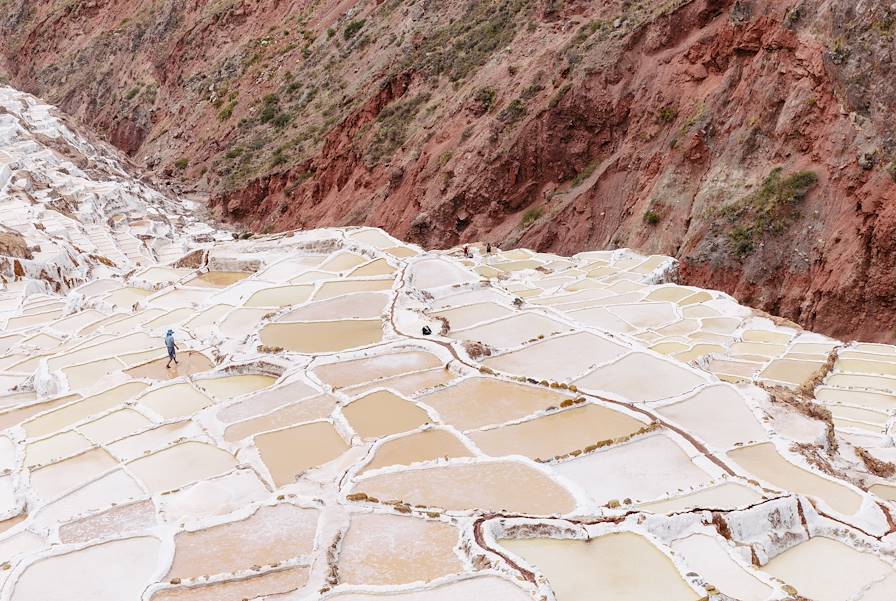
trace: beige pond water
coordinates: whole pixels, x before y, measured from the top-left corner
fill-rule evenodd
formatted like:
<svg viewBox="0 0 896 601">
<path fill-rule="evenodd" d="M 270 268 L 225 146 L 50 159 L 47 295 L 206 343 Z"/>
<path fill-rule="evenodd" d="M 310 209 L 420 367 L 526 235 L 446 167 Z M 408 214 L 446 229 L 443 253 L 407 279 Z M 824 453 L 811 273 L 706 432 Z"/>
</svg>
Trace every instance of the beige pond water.
<svg viewBox="0 0 896 601">
<path fill-rule="evenodd" d="M 99 444 L 105 444 L 143 430 L 149 427 L 154 423 L 140 413 L 129 408 L 125 408 L 113 412 L 96 420 L 78 426 L 78 430 L 91 440 Z"/>
<path fill-rule="evenodd" d="M 105 391 L 59 408 L 22 424 L 28 437 L 36 437 L 46 435 L 69 426 L 81 420 L 111 408 L 118 404 L 133 398 L 147 387 L 145 383 L 131 382 Z"/>
<path fill-rule="evenodd" d="M 151 294 L 153 294 L 153 291 L 139 288 L 128 287 L 124 287 L 110 293 L 103 298 L 105 302 L 117 307 L 128 308 L 144 299 Z"/>
<path fill-rule="evenodd" d="M 339 272 L 354 268 L 368 261 L 368 258 L 360 254 L 349 252 L 340 252 L 331 255 L 324 262 L 320 264 L 319 268 L 324 271 Z"/>
<path fill-rule="evenodd" d="M 869 492 L 883 499 L 891 501 L 896 501 L 896 486 L 885 485 L 881 484 L 875 484 L 869 487 Z"/>
<path fill-rule="evenodd" d="M 740 355 L 757 356 L 767 358 L 773 358 L 784 354 L 787 346 L 783 345 L 771 344 L 759 342 L 736 342 L 730 346 L 730 354 L 735 355 Z"/>
<path fill-rule="evenodd" d="M 880 579 L 892 572 L 892 568 L 871 553 L 862 553 L 840 542 L 827 538 L 817 536 L 793 547 L 771 559 L 762 570 L 795 587 L 799 594 L 815 601 L 841 601 L 851 598 L 870 582 Z"/>
<path fill-rule="evenodd" d="M 200 352 L 192 351 L 177 352 L 177 364 L 170 361 L 167 356 L 138 365 L 125 371 L 126 374 L 135 379 L 167 380 L 203 372 L 210 370 L 214 366 L 210 359 Z M 170 363 L 170 368 L 166 366 Z"/>
<path fill-rule="evenodd" d="M 322 283 L 313 297 L 315 301 L 327 300 L 341 295 L 355 293 L 391 290 L 395 280 L 389 279 L 354 280 L 327 281 Z"/>
<path fill-rule="evenodd" d="M 550 460 L 556 456 L 564 455 L 600 442 L 630 435 L 642 428 L 645 424 L 621 412 L 591 404 L 558 412 L 517 424 L 484 431 L 469 433 L 470 437 L 482 451 L 491 456 L 524 455 L 534 459 Z"/>
<path fill-rule="evenodd" d="M 217 414 L 218 419 L 225 423 L 231 423 L 264 414 L 292 402 L 298 401 L 317 394 L 318 390 L 301 380 L 296 380 L 279 386 L 260 390 L 256 393 L 226 407 L 220 410 Z"/>
<path fill-rule="evenodd" d="M 201 337 L 207 336 L 212 327 L 228 313 L 234 309 L 234 306 L 220 304 L 205 308 L 195 317 L 184 324 L 184 328 L 188 329 Z"/>
<path fill-rule="evenodd" d="M 320 421 L 262 434 L 255 437 L 254 441 L 262 460 L 269 471 L 277 487 L 295 482 L 297 476 L 308 469 L 322 465 L 337 458 L 349 447 L 329 421 Z"/>
<path fill-rule="evenodd" d="M 393 376 L 443 366 L 442 361 L 436 356 L 430 353 L 421 351 L 400 351 L 366 358 L 343 361 L 327 364 L 313 369 L 312 373 L 322 381 L 336 389 L 342 388 Z"/>
<path fill-rule="evenodd" d="M 788 359 L 779 359 L 771 362 L 759 375 L 760 378 L 777 381 L 795 386 L 799 386 L 810 378 L 822 367 L 823 363 Z"/>
<path fill-rule="evenodd" d="M 62 311 L 58 309 L 46 312 L 28 316 L 24 316 L 12 317 L 8 319 L 6 326 L 7 331 L 11 331 L 45 324 L 55 320 L 62 316 Z"/>
<path fill-rule="evenodd" d="M 607 392 L 621 396 L 633 402 L 648 402 L 682 394 L 704 383 L 704 379 L 695 373 L 672 363 L 642 352 L 635 352 L 610 365 L 596 369 L 586 376 L 576 381 L 578 388 Z"/>
<path fill-rule="evenodd" d="M 235 580 L 219 582 L 205 585 L 174 587 L 157 592 L 151 597 L 151 601 L 243 601 L 253 597 L 282 594 L 293 591 L 304 586 L 307 582 L 310 569 L 304 566 L 299 566 L 274 571 Z"/>
<path fill-rule="evenodd" d="M 112 357 L 74 366 L 67 367 L 62 370 L 71 389 L 76 389 L 89 388 L 101 380 L 107 375 L 124 369 L 126 366 L 123 362 L 116 358 Z"/>
<path fill-rule="evenodd" d="M 521 345 L 525 342 L 536 339 L 540 336 L 545 338 L 552 335 L 570 331 L 570 327 L 552 319 L 533 313 L 522 313 L 490 323 L 449 333 L 449 336 L 458 340 L 477 340 L 495 348 L 507 348 Z"/>
<path fill-rule="evenodd" d="M 411 397 L 429 390 L 447 385 L 456 379 L 457 375 L 445 367 L 441 367 L 410 374 L 393 377 L 344 389 L 344 393 L 350 396 L 357 396 L 377 388 L 385 387 L 407 397 Z"/>
<path fill-rule="evenodd" d="M 215 526 L 201 530 L 182 532 L 175 535 L 175 557 L 165 580 L 188 578 L 233 572 L 259 566 L 274 564 L 309 553 L 314 549 L 314 540 L 318 518 L 318 510 L 303 508 L 287 503 L 260 507 L 248 518 Z"/>
<path fill-rule="evenodd" d="M 591 366 L 611 360 L 627 352 L 624 347 L 609 340 L 590 333 L 576 333 L 566 336 L 557 337 L 540 343 L 534 344 L 524 349 L 485 359 L 482 363 L 494 369 L 505 372 L 539 379 L 546 378 L 562 381 L 581 374 Z"/>
<path fill-rule="evenodd" d="M 161 542 L 153 537 L 145 536 L 103 543 L 65 554 L 40 560 L 27 567 L 15 584 L 11 598 L 12 601 L 70 601 L 75 598 L 96 601 L 121 601 L 127 599 L 139 599 L 144 589 L 156 575 Z M 102 566 L 102 577 L 97 577 L 97 566 Z"/>
<path fill-rule="evenodd" d="M 104 342 L 87 346 L 67 353 L 58 357 L 52 358 L 47 361 L 48 368 L 52 371 L 73 365 L 121 354 L 163 346 L 160 340 L 145 333 L 135 333 L 125 336 L 120 336 Z"/>
<path fill-rule="evenodd" d="M 698 508 L 706 508 L 723 510 L 740 508 L 755 504 L 762 500 L 762 496 L 753 489 L 736 482 L 725 482 L 688 494 L 674 497 L 665 500 L 638 505 L 640 510 L 663 514 L 669 514 L 688 511 Z"/>
<path fill-rule="evenodd" d="M 606 309 L 637 328 L 658 328 L 679 320 L 680 316 L 676 306 L 672 303 L 641 303 L 637 304 L 611 306 Z"/>
<path fill-rule="evenodd" d="M 581 486 L 599 504 L 604 504 L 612 500 L 622 501 L 626 498 L 636 502 L 647 501 L 691 488 L 706 485 L 711 481 L 710 476 L 691 461 L 687 454 L 672 440 L 664 434 L 654 434 L 555 465 L 555 471 Z"/>
<path fill-rule="evenodd" d="M 260 308 L 238 308 L 226 314 L 228 315 L 216 322 L 222 334 L 227 337 L 239 339 L 244 337 L 255 330 L 262 318 L 270 312 L 270 309 Z"/>
<path fill-rule="evenodd" d="M 236 466 L 236 460 L 231 454 L 210 444 L 193 441 L 188 441 L 137 459 L 129 463 L 127 467 L 153 494 L 173 490 L 195 481 L 217 475 L 230 470 Z"/>
<path fill-rule="evenodd" d="M 552 406 L 557 406 L 570 396 L 548 388 L 532 386 L 485 377 L 474 377 L 463 380 L 455 385 L 441 389 L 420 398 L 420 401 L 435 409 L 441 421 L 464 430 L 516 420 Z"/>
<path fill-rule="evenodd" d="M 210 271 L 188 281 L 185 285 L 194 286 L 216 288 L 224 288 L 243 280 L 253 274 L 246 272 L 216 271 Z"/>
<path fill-rule="evenodd" d="M 139 398 L 139 403 L 156 413 L 164 420 L 188 416 L 214 403 L 214 401 L 188 383 L 179 383 L 173 385 L 157 388 L 145 394 Z"/>
<path fill-rule="evenodd" d="M 309 299 L 314 289 L 314 285 L 292 285 L 265 289 L 254 293 L 245 303 L 245 307 L 280 307 L 304 303 Z"/>
<path fill-rule="evenodd" d="M 315 321 L 320 320 L 378 318 L 384 314 L 389 301 L 389 294 L 380 292 L 370 292 L 345 295 L 331 300 L 312 303 L 292 310 L 278 318 L 277 321 Z"/>
<path fill-rule="evenodd" d="M 728 550 L 718 538 L 701 534 L 695 534 L 672 543 L 672 549 L 684 558 L 686 565 L 689 570 L 697 573 L 706 581 L 730 597 L 739 601 L 767 601 L 773 589 L 751 574 L 730 556 Z"/>
<path fill-rule="evenodd" d="M 53 464 L 32 471 L 30 483 L 32 490 L 42 499 L 46 501 L 56 498 L 62 493 L 78 485 L 85 483 L 117 466 L 115 459 L 103 449 L 97 448 Z"/>
<path fill-rule="evenodd" d="M 726 352 L 725 347 L 719 345 L 709 344 L 694 344 L 689 350 L 675 354 L 674 357 L 680 361 L 688 363 L 710 354 L 722 354 Z"/>
<path fill-rule="evenodd" d="M 438 586 L 422 589 L 389 593 L 387 598 L 391 601 L 456 601 L 460 600 L 531 601 L 531 596 L 526 592 L 509 581 L 497 576 L 475 576 L 455 581 Z M 365 593 L 343 592 L 327 598 L 334 601 L 382 601 L 385 597 L 379 593 Z"/>
<path fill-rule="evenodd" d="M 263 432 L 275 430 L 296 424 L 325 418 L 331 415 L 336 406 L 337 401 L 334 397 L 324 394 L 286 405 L 268 414 L 234 423 L 225 430 L 224 439 L 229 442 L 237 442 L 242 439 Z M 247 402 L 252 402 L 253 396 Z"/>
<path fill-rule="evenodd" d="M 275 383 L 277 378 L 271 376 L 259 374 L 239 374 L 214 378 L 206 378 L 193 380 L 196 387 L 219 400 L 227 400 L 269 387 Z"/>
<path fill-rule="evenodd" d="M 829 386 L 848 388 L 861 388 L 873 390 L 891 394 L 896 393 L 896 378 L 892 378 L 880 376 L 858 375 L 850 374 L 836 373 L 829 376 L 825 379 L 825 384 Z"/>
<path fill-rule="evenodd" d="M 579 304 L 560 307 L 559 309 L 565 312 L 572 318 L 587 326 L 601 330 L 619 333 L 628 333 L 635 332 L 637 329 L 626 321 L 612 313 L 607 308 L 597 307 L 592 307 L 579 310 Z"/>
<path fill-rule="evenodd" d="M 861 506 L 862 496 L 845 486 L 796 466 L 783 458 L 777 451 L 772 443 L 764 443 L 736 449 L 728 452 L 728 456 L 748 472 L 782 490 L 804 494 L 820 498 L 835 511 L 849 515 L 855 514 Z"/>
<path fill-rule="evenodd" d="M 387 390 L 380 390 L 366 395 L 355 400 L 342 408 L 342 412 L 352 428 L 363 438 L 368 440 L 414 429 L 431 421 L 429 415 L 416 404 L 400 397 Z"/>
<path fill-rule="evenodd" d="M 511 314 L 514 312 L 509 308 L 494 302 L 482 302 L 455 308 L 439 311 L 431 313 L 432 316 L 444 318 L 448 320 L 452 329 L 461 329 L 469 327 L 482 322 L 500 318 Z"/>
<path fill-rule="evenodd" d="M 13 409 L 0 413 L 0 429 L 5 429 L 11 426 L 19 424 L 31 417 L 39 413 L 45 412 L 80 398 L 80 395 L 75 394 L 61 397 L 26 406 L 19 409 Z"/>
<path fill-rule="evenodd" d="M 373 458 L 365 467 L 365 471 L 396 465 L 410 465 L 414 463 L 442 459 L 473 456 L 470 450 L 453 434 L 447 430 L 433 428 L 420 432 L 416 432 L 386 441 L 376 448 Z"/>
<path fill-rule="evenodd" d="M 153 298 L 150 302 L 155 306 L 170 309 L 193 305 L 203 305 L 214 294 L 214 290 L 202 288 L 177 288 Z"/>
<path fill-rule="evenodd" d="M 261 342 L 266 346 L 280 348 L 295 352 L 306 353 L 330 353 L 379 343 L 383 337 L 383 322 L 379 319 L 374 320 L 346 320 L 284 323 L 274 323 L 265 325 L 260 332 Z"/>
<path fill-rule="evenodd" d="M 197 315 L 197 311 L 190 308 L 178 308 L 170 311 L 162 315 L 143 324 L 143 329 L 151 331 L 155 330 L 166 329 L 190 319 Z"/>
<path fill-rule="evenodd" d="M 442 508 L 449 511 L 465 511 L 473 509 L 515 512 L 536 515 L 565 514 L 574 510 L 576 506 L 575 500 L 567 490 L 543 473 L 522 463 L 513 461 L 490 461 L 412 469 L 372 476 L 358 481 L 352 492 L 363 492 L 372 497 L 383 500 L 401 500 L 414 505 Z M 526 491 L 525 496 L 518 493 L 522 490 Z"/>
<path fill-rule="evenodd" d="M 551 539 L 500 539 L 499 544 L 532 565 L 545 575 L 558 601 L 594 601 L 598 590 L 601 599 L 617 601 L 696 601 L 700 596 L 693 591 L 682 578 L 672 561 L 648 540 L 638 534 L 623 532 L 604 535 L 588 541 Z"/>
<path fill-rule="evenodd" d="M 409 247 L 403 246 L 395 246 L 384 249 L 385 252 L 394 257 L 399 258 L 407 258 L 419 255 L 419 253 L 415 250 Z"/>
<path fill-rule="evenodd" d="M 348 277 L 360 277 L 375 276 L 390 275 L 394 274 L 396 270 L 383 258 L 379 258 L 360 266 L 351 271 Z"/>
<path fill-rule="evenodd" d="M 178 440 L 201 434 L 201 430 L 190 421 L 184 421 L 157 427 L 107 444 L 106 449 L 122 462 L 144 456 L 151 452 L 157 451 L 169 446 Z"/>
<path fill-rule="evenodd" d="M 27 444 L 25 450 L 25 466 L 31 468 L 35 466 L 50 464 L 63 458 L 78 454 L 91 448 L 93 444 L 80 434 L 73 431 L 67 431 Z"/>
<path fill-rule="evenodd" d="M 766 440 L 768 435 L 747 405 L 745 399 L 732 387 L 719 385 L 707 387 L 686 400 L 656 409 L 659 414 L 681 425 L 688 431 L 695 434 L 717 449 L 727 449 L 738 443 Z"/>
<path fill-rule="evenodd" d="M 341 582 L 348 584 L 381 585 L 394 585 L 430 581 L 440 577 L 464 571 L 464 567 L 454 550 L 459 538 L 458 530 L 449 524 L 406 516 L 383 514 L 352 514 L 350 527 L 340 546 L 338 569 Z"/>
</svg>

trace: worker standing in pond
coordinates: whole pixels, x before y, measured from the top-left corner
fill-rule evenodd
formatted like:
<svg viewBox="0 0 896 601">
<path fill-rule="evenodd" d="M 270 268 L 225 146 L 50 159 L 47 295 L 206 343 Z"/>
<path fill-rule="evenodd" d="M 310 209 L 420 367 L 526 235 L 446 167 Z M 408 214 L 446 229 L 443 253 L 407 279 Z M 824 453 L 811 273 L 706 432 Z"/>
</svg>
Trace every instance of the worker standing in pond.
<svg viewBox="0 0 896 601">
<path fill-rule="evenodd" d="M 169 329 L 166 334 L 165 341 L 169 358 L 166 368 L 170 368 L 171 361 L 173 360 L 175 364 L 179 364 L 176 358 L 176 350 L 179 350 L 174 340 L 174 334 L 173 330 Z"/>
</svg>

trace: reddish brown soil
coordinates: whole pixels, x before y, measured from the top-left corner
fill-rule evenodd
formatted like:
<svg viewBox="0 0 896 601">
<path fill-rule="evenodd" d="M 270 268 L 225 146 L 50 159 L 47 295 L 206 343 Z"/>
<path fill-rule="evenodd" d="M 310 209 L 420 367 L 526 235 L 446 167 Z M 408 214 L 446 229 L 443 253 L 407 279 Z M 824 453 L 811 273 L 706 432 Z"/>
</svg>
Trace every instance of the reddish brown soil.
<svg viewBox="0 0 896 601">
<path fill-rule="evenodd" d="M 154 173 L 181 181 L 183 189 L 209 192 L 215 215 L 259 232 L 320 225 L 371 224 L 429 246 L 443 247 L 477 239 L 563 252 L 622 246 L 678 256 L 682 281 L 727 291 L 746 303 L 835 336 L 873 340 L 896 340 L 896 122 L 891 118 L 896 108 L 896 12 L 889 1 L 772 0 L 528 0 L 366 0 L 55 1 L 7 0 L 0 22 L 0 45 L 7 77 L 16 86 L 45 97 L 92 126 Z M 764 180 L 779 166 L 784 177 L 810 170 L 818 180 L 803 197 L 762 207 L 755 200 Z"/>
</svg>

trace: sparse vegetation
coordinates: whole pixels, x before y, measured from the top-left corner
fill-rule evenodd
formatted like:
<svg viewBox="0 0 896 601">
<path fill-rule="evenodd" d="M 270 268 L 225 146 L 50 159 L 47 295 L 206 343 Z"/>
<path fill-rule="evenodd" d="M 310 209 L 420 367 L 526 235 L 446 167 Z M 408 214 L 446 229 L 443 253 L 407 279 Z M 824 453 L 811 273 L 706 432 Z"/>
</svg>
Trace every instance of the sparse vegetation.
<svg viewBox="0 0 896 601">
<path fill-rule="evenodd" d="M 569 82 L 560 87 L 549 102 L 549 108 L 552 109 L 556 108 L 556 107 L 566 94 L 571 88 L 572 86 Z"/>
<path fill-rule="evenodd" d="M 522 119 L 526 113 L 526 106 L 522 99 L 518 98 L 509 103 L 498 115 L 498 120 L 504 123 L 513 124 Z"/>
<path fill-rule="evenodd" d="M 521 221 L 521 227 L 524 229 L 530 226 L 543 216 L 543 209 L 538 207 L 534 207 L 527 210 L 523 215 Z"/>
<path fill-rule="evenodd" d="M 348 23 L 343 31 L 343 36 L 345 40 L 349 40 L 353 37 L 365 26 L 366 20 L 362 19 L 358 19 L 360 20 L 355 20 Z"/>
<path fill-rule="evenodd" d="M 368 155 L 375 163 L 389 157 L 400 147 L 404 144 L 408 127 L 420 109 L 429 99 L 429 93 L 422 93 L 412 98 L 401 100 L 386 107 L 380 112 L 377 121 L 377 128 L 368 150 Z"/>
<path fill-rule="evenodd" d="M 649 225 L 654 226 L 660 222 L 661 218 L 660 214 L 652 209 L 648 209 L 643 216 L 643 221 Z"/>
<path fill-rule="evenodd" d="M 809 171 L 800 171 L 784 177 L 783 169 L 779 167 L 774 169 L 764 180 L 758 190 L 739 201 L 722 209 L 719 214 L 733 226 L 727 234 L 731 251 L 737 256 L 742 258 L 752 253 L 757 239 L 768 234 L 779 235 L 785 231 L 795 217 L 798 204 L 802 202 L 808 192 L 817 182 L 816 174 Z"/>
<path fill-rule="evenodd" d="M 140 92 L 141 91 L 141 87 L 142 86 L 138 85 L 129 90 L 126 94 L 125 98 L 127 99 L 125 100 L 131 100 L 137 96 Z"/>
<path fill-rule="evenodd" d="M 667 106 L 660 109 L 657 114 L 657 122 L 667 124 L 674 122 L 677 117 L 677 110 L 671 106 Z"/>
<path fill-rule="evenodd" d="M 483 113 L 489 112 L 494 105 L 496 99 L 497 93 L 495 89 L 491 87 L 481 87 L 475 92 L 474 99 L 479 106 L 480 111 Z"/>
<path fill-rule="evenodd" d="M 219 111 L 218 116 L 219 121 L 225 121 L 229 120 L 232 116 L 235 109 L 238 103 L 236 99 L 232 100 Z"/>
<path fill-rule="evenodd" d="M 175 168 L 182 171 L 187 168 L 187 167 L 189 163 L 187 158 L 181 158 L 177 160 L 174 163 Z"/>
<path fill-rule="evenodd" d="M 592 175 L 595 170 L 600 164 L 600 160 L 596 159 L 592 161 L 570 181 L 570 188 L 576 188 Z"/>
</svg>

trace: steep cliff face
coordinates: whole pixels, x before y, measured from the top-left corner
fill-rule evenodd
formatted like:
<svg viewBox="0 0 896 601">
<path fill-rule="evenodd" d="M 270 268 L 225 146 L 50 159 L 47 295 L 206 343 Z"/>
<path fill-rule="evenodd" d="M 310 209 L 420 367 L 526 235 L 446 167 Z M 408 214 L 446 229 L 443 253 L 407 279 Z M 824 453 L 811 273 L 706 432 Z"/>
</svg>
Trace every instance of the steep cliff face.
<svg viewBox="0 0 896 601">
<path fill-rule="evenodd" d="M 483 238 L 563 253 L 621 245 L 678 256 L 684 281 L 729 292 L 743 301 L 830 334 L 891 341 L 896 333 L 896 166 L 894 48 L 896 9 L 888 1 L 804 0 L 795 2 L 699 0 L 585 2 L 580 0 L 354 1 L 223 0 L 188 2 L 137 0 L 48 2 L 6 0 L 1 43 L 7 77 L 17 86 L 47 98 L 97 129 L 149 169 L 210 194 L 216 215 L 262 231 L 322 225 L 370 224 L 434 247 Z"/>
</svg>

